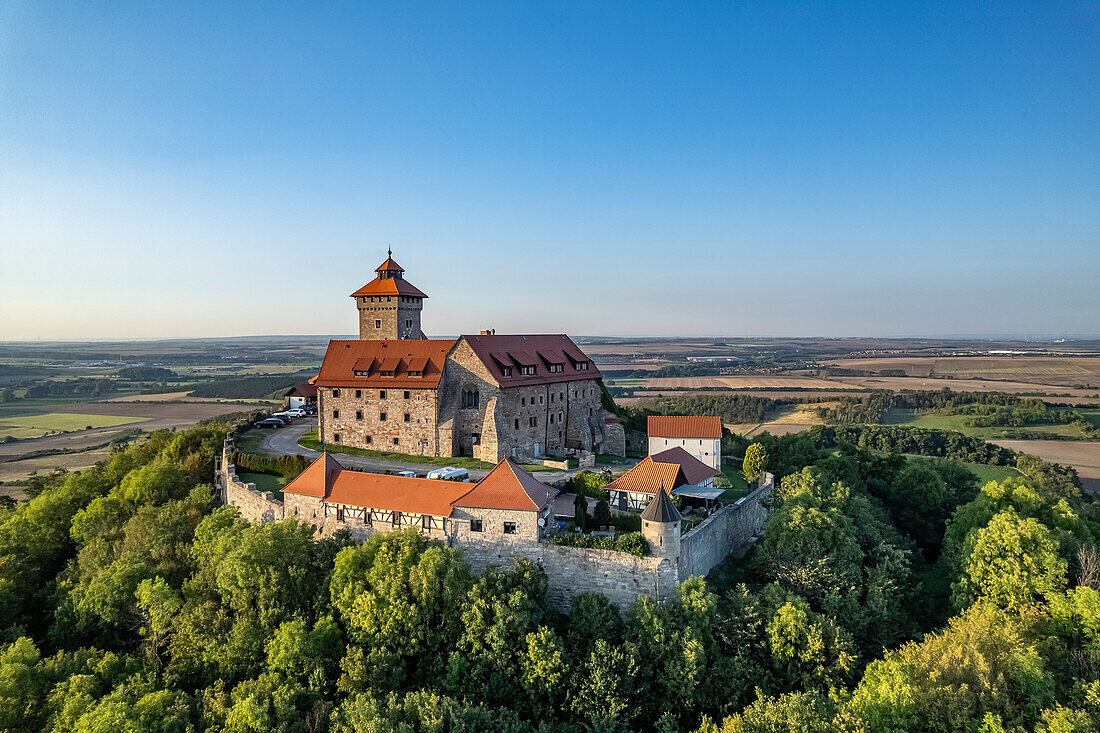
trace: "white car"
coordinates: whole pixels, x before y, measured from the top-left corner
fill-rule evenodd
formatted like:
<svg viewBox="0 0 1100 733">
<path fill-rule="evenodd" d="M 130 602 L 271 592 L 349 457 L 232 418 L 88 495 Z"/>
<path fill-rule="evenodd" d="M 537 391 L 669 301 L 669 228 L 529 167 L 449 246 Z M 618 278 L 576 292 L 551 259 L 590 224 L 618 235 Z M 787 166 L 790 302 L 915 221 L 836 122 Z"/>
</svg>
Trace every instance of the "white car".
<svg viewBox="0 0 1100 733">
<path fill-rule="evenodd" d="M 397 476 L 414 478 L 418 475 L 413 471 L 400 471 L 396 473 Z"/>
<path fill-rule="evenodd" d="M 469 478 L 467 469 L 448 466 L 443 468 L 433 470 L 427 474 L 427 478 L 449 481 L 462 481 Z"/>
<path fill-rule="evenodd" d="M 292 418 L 298 418 L 306 416 L 306 411 L 300 408 L 292 408 L 278 414 L 282 414 Z"/>
</svg>

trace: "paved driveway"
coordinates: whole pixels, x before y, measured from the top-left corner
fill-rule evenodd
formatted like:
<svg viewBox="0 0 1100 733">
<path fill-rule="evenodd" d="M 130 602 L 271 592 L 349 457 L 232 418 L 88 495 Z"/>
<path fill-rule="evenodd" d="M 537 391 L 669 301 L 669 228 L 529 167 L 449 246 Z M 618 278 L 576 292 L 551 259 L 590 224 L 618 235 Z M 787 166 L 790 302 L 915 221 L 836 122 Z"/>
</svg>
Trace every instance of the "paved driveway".
<svg viewBox="0 0 1100 733">
<path fill-rule="evenodd" d="M 316 429 L 317 423 L 315 418 L 303 418 L 286 427 L 274 430 L 263 439 L 259 447 L 260 452 L 271 456 L 286 455 L 301 455 L 313 459 L 321 454 L 317 451 L 305 448 L 298 444 L 298 440 L 307 432 Z M 388 471 L 414 471 L 418 473 L 426 473 L 437 467 L 431 464 L 408 462 L 379 458 L 358 456 L 340 453 L 333 453 L 338 461 L 347 467 L 377 473 Z M 577 473 L 578 469 L 558 471 L 536 471 L 533 475 L 544 483 L 551 484 L 567 479 Z M 480 479 L 488 473 L 488 469 L 469 469 L 470 478 Z M 624 467 L 637 462 L 630 459 L 624 459 Z"/>
</svg>

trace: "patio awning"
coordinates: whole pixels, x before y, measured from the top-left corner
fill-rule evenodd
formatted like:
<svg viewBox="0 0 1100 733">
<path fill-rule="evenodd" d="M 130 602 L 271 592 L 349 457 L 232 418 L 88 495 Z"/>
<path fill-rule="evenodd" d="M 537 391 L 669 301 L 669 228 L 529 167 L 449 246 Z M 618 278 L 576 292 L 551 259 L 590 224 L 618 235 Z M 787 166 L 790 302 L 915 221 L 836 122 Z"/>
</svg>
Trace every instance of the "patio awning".
<svg viewBox="0 0 1100 733">
<path fill-rule="evenodd" d="M 688 497 L 709 500 L 717 500 L 725 490 L 713 487 L 706 487 L 695 485 L 684 485 L 673 490 L 670 494 Z"/>
</svg>

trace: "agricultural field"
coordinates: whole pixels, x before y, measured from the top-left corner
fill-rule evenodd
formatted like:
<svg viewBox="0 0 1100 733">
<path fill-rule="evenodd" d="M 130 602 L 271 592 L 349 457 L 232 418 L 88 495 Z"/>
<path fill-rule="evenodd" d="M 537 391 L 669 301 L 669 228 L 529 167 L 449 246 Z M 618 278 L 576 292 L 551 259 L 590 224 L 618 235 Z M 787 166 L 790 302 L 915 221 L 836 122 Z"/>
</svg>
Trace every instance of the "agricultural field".
<svg viewBox="0 0 1100 733">
<path fill-rule="evenodd" d="M 847 369 L 872 371 L 903 370 L 909 377 L 1004 381 L 1061 387 L 1100 388 L 1100 357 L 1078 356 L 984 356 L 962 357 L 925 357 L 913 356 L 877 358 L 831 360 L 830 364 Z"/>
<path fill-rule="evenodd" d="M 1072 425 L 1035 425 L 1019 428 L 998 426 L 988 427 L 975 427 L 966 424 L 967 415 L 947 415 L 931 413 L 921 413 L 907 409 L 893 409 L 887 415 L 885 423 L 891 425 L 949 430 L 960 432 L 968 436 L 990 440 L 995 438 L 1010 437 L 1014 432 L 1025 431 L 1033 433 L 1050 435 L 1052 439 L 1066 438 L 1071 439 L 1080 439 L 1085 437 L 1079 429 Z"/>
<path fill-rule="evenodd" d="M 998 440 L 990 441 L 1008 448 L 1038 456 L 1045 460 L 1072 466 L 1077 470 L 1086 489 L 1100 494 L 1100 442 L 1088 441 L 1008 440 Z"/>
<path fill-rule="evenodd" d="M 800 375 L 788 376 L 762 375 L 734 375 L 730 376 L 680 377 L 604 379 L 608 386 L 653 390 L 667 390 L 686 391 L 704 389 L 710 390 L 719 389 L 739 390 L 784 389 L 815 390 L 852 390 L 858 388 L 841 381 Z"/>
<path fill-rule="evenodd" d="M 27 438 L 35 438 L 50 434 L 116 426 L 145 420 L 148 418 L 117 415 L 93 415 L 62 412 L 49 412 L 15 417 L 0 417 L 0 439 L 10 436 L 22 439 Z"/>
</svg>

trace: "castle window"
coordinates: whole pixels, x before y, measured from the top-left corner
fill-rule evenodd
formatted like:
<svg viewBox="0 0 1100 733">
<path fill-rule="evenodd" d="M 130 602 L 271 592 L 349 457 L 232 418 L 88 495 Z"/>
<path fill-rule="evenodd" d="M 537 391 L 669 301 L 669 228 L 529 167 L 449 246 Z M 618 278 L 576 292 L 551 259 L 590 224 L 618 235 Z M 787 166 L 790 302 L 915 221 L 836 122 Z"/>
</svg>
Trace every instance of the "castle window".
<svg viewBox="0 0 1100 733">
<path fill-rule="evenodd" d="M 385 421 L 387 417 L 386 413 L 381 411 L 379 419 L 381 421 Z"/>
<path fill-rule="evenodd" d="M 561 423 L 563 419 L 563 413 L 559 411 L 558 416 L 558 422 Z"/>
<path fill-rule="evenodd" d="M 592 416 L 593 414 L 593 410 L 590 406 L 589 411 L 589 415 Z"/>
<path fill-rule="evenodd" d="M 332 392 L 332 396 L 337 399 L 340 395 L 340 390 L 338 389 L 333 389 Z"/>
<path fill-rule="evenodd" d="M 512 377 L 512 366 L 503 366 L 502 369 L 502 376 L 507 377 Z"/>
<path fill-rule="evenodd" d="M 364 442 L 367 444 L 371 444 L 372 442 L 372 436 L 365 436 Z"/>
<path fill-rule="evenodd" d="M 339 418 L 339 410 L 335 408 L 332 412 L 332 417 L 335 418 Z"/>
<path fill-rule="evenodd" d="M 480 518 L 471 520 L 470 528 L 471 532 L 483 532 L 483 522 Z"/>
<path fill-rule="evenodd" d="M 382 325 L 382 321 L 381 320 L 377 320 L 375 321 L 376 327 L 375 325 L 376 329 L 380 329 Z"/>
<path fill-rule="evenodd" d="M 503 534 L 516 534 L 516 522 L 503 522 Z"/>
<path fill-rule="evenodd" d="M 406 320 L 406 328 L 412 328 L 413 323 L 412 320 Z"/>
<path fill-rule="evenodd" d="M 407 400 L 410 399 L 410 391 L 406 390 L 403 393 L 403 399 Z"/>
<path fill-rule="evenodd" d="M 462 389 L 461 404 L 463 409 L 479 409 L 479 390 L 472 388 Z"/>
<path fill-rule="evenodd" d="M 380 390 L 379 393 L 379 399 L 386 399 L 386 390 Z"/>
<path fill-rule="evenodd" d="M 521 397 L 521 404 L 522 406 L 526 406 L 526 399 L 525 397 Z"/>
<path fill-rule="evenodd" d="M 537 427 L 537 416 L 533 416 L 529 417 L 529 426 L 533 427 Z"/>
<path fill-rule="evenodd" d="M 399 445 L 399 438 L 395 437 L 393 439 L 393 445 Z"/>
<path fill-rule="evenodd" d="M 355 390 L 355 396 L 357 399 L 362 397 L 362 390 Z"/>
<path fill-rule="evenodd" d="M 363 412 L 361 411 L 356 411 L 355 415 L 355 419 L 361 421 L 363 418 Z"/>
<path fill-rule="evenodd" d="M 517 417 L 514 422 L 514 427 L 515 429 L 519 429 L 519 420 Z"/>
<path fill-rule="evenodd" d="M 405 412 L 403 418 L 406 423 L 410 422 L 410 414 Z"/>
<path fill-rule="evenodd" d="M 554 417 L 552 413 L 549 417 L 549 424 L 553 424 L 554 422 Z"/>
<path fill-rule="evenodd" d="M 544 397 L 543 395 L 539 395 L 539 403 L 540 405 L 544 404 Z"/>
<path fill-rule="evenodd" d="M 333 435 L 333 442 L 337 443 L 341 442 L 341 436 L 338 432 Z"/>
<path fill-rule="evenodd" d="M 555 396 L 552 392 L 550 395 L 550 401 L 552 404 L 555 400 Z"/>
<path fill-rule="evenodd" d="M 560 392 L 562 393 L 559 393 L 559 399 L 563 401 L 564 401 L 565 397 L 565 393 L 564 392 Z"/>
</svg>

